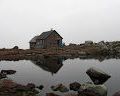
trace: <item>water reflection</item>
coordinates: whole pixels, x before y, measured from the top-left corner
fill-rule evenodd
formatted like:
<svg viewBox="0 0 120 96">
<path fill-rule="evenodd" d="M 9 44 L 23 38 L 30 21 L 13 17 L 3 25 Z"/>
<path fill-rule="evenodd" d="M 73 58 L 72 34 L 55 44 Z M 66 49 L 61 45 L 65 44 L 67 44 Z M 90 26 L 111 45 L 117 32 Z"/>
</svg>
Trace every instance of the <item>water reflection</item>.
<svg viewBox="0 0 120 96">
<path fill-rule="evenodd" d="M 70 59 L 58 57 L 40 57 L 34 56 L 36 57 L 33 57 L 28 60 L 22 60 L 14 62 L 12 61 L 2 61 L 0 62 L 0 66 L 1 70 L 16 70 L 16 74 L 12 75 L 9 75 L 8 77 L 18 83 L 22 84 L 26 84 L 29 82 L 35 83 L 37 85 L 43 84 L 45 87 L 44 91 L 45 90 L 47 93 L 49 89 L 51 93 L 50 87 L 55 84 L 59 82 L 66 84 L 70 84 L 72 82 L 77 81 L 81 83 L 81 84 L 87 82 L 91 82 L 90 78 L 85 74 L 86 70 L 87 70 L 92 67 L 95 67 L 101 69 L 105 72 L 111 74 L 112 77 L 106 82 L 105 83 L 105 84 L 108 89 L 108 96 L 113 96 L 111 95 L 119 89 L 120 89 L 119 80 L 120 82 L 120 59 L 114 58 L 108 60 L 108 58 L 104 60 L 104 57 L 102 58 L 101 56 L 98 60 L 97 56 L 96 58 L 91 57 L 91 58 L 86 57 L 84 58 Z M 55 74 L 55 76 L 53 76 L 49 73 Z M 103 61 L 105 62 L 99 62 L 99 60 L 101 61 L 105 60 Z M 67 60 L 63 62 L 64 59 L 67 59 Z M 34 63 L 34 64 L 32 63 L 33 61 Z M 64 63 L 64 68 L 63 66 Z M 43 71 L 44 70 L 46 71 Z M 49 84 L 49 87 L 48 86 Z"/>
<path fill-rule="evenodd" d="M 61 57 L 40 57 L 42 58 L 38 58 L 30 61 L 41 68 L 46 71 L 51 72 L 51 74 L 56 74 L 60 69 L 63 65 L 63 58 Z"/>
<path fill-rule="evenodd" d="M 96 60 L 95 59 L 99 61 L 99 62 L 103 62 L 104 60 L 113 59 L 120 59 L 120 57 L 114 56 L 115 55 L 111 56 L 79 56 L 79 59 L 84 60 L 88 59 L 87 60 L 92 59 Z"/>
</svg>

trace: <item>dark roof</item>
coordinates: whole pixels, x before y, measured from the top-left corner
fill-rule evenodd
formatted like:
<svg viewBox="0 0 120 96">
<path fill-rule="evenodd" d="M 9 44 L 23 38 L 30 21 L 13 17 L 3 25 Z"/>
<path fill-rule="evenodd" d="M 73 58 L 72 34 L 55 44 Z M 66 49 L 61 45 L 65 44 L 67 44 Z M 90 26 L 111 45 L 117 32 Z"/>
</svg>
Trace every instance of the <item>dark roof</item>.
<svg viewBox="0 0 120 96">
<path fill-rule="evenodd" d="M 41 35 L 37 36 L 36 36 L 33 38 L 32 39 L 30 42 L 36 42 L 36 39 L 40 39 L 43 40 L 47 38 L 52 32 L 55 32 L 62 38 L 55 30 L 51 30 L 49 31 L 43 32 Z"/>
</svg>

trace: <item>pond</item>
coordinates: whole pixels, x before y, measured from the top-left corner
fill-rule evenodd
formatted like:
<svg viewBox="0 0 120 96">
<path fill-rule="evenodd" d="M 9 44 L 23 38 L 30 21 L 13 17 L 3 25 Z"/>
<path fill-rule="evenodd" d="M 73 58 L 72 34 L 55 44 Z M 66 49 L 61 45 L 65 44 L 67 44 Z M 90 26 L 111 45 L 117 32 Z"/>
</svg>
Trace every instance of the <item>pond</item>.
<svg viewBox="0 0 120 96">
<path fill-rule="evenodd" d="M 43 94 L 46 92 L 51 92 L 50 87 L 59 83 L 62 83 L 68 86 L 71 83 L 75 81 L 82 83 L 88 82 L 92 82 L 88 75 L 86 74 L 86 70 L 90 68 L 90 67 L 94 67 L 98 68 L 111 75 L 111 77 L 107 82 L 106 80 L 105 84 L 108 89 L 108 96 L 112 96 L 112 94 L 119 90 L 120 90 L 120 84 L 119 86 L 120 78 L 120 59 L 107 59 L 103 61 L 102 62 L 96 59 L 81 59 L 77 58 L 75 59 L 71 59 L 63 60 L 63 58 L 38 58 L 40 59 L 33 60 L 29 60 L 11 61 L 1 61 L 0 64 L 0 70 L 7 70 L 9 69 L 18 71 L 13 75 L 10 75 L 7 77 L 18 83 L 22 84 L 33 83 L 37 85 L 44 85 L 43 93 L 42 91 L 41 94 Z"/>
</svg>

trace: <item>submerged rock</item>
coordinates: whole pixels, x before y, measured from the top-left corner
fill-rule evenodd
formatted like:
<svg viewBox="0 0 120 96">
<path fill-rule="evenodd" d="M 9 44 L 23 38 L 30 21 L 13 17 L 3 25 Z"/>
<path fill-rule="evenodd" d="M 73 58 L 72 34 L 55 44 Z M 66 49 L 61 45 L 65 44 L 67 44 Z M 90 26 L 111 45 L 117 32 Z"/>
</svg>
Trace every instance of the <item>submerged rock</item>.
<svg viewBox="0 0 120 96">
<path fill-rule="evenodd" d="M 65 86 L 63 84 L 59 84 L 55 86 L 51 86 L 51 89 L 54 91 L 67 92 L 70 90 Z"/>
<path fill-rule="evenodd" d="M 95 84 L 102 84 L 108 80 L 111 76 L 108 74 L 97 68 L 91 67 L 93 68 L 89 68 L 86 72 L 91 79 L 94 83 Z"/>
<path fill-rule="evenodd" d="M 46 96 L 61 96 L 53 93 L 46 93 Z"/>
<path fill-rule="evenodd" d="M 70 90 L 77 91 L 78 91 L 81 85 L 81 84 L 77 82 L 74 82 L 69 85 L 70 86 Z"/>
<path fill-rule="evenodd" d="M 14 70 L 1 70 L 1 73 L 6 73 L 8 75 L 15 74 L 17 72 Z"/>
<path fill-rule="evenodd" d="M 88 83 L 90 84 L 87 83 L 86 84 L 82 84 L 78 92 L 80 95 L 80 96 L 84 95 L 83 96 L 85 95 L 86 96 L 107 96 L 107 90 L 106 86 L 102 85 L 96 85 L 92 84 Z"/>
</svg>

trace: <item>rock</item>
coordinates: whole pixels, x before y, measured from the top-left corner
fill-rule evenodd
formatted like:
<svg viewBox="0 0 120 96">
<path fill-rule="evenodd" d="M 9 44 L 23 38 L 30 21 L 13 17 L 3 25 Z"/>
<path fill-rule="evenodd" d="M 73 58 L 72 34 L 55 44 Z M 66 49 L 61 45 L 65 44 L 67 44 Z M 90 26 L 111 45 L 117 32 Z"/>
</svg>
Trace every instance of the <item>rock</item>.
<svg viewBox="0 0 120 96">
<path fill-rule="evenodd" d="M 70 90 L 77 91 L 78 91 L 81 85 L 82 84 L 77 83 L 79 82 L 73 82 L 75 83 L 71 83 L 70 86 Z"/>
<path fill-rule="evenodd" d="M 14 46 L 13 49 L 19 49 L 19 47 L 18 46 Z"/>
<path fill-rule="evenodd" d="M 37 87 L 38 89 L 42 90 L 44 87 L 45 86 L 41 85 Z"/>
<path fill-rule="evenodd" d="M 17 72 L 14 70 L 1 70 L 1 73 L 6 73 L 8 75 L 15 74 Z"/>
<path fill-rule="evenodd" d="M 35 84 L 32 83 L 28 83 L 27 86 L 28 89 L 34 89 L 35 88 Z"/>
<path fill-rule="evenodd" d="M 92 45 L 93 43 L 93 41 L 85 41 L 85 45 Z"/>
<path fill-rule="evenodd" d="M 86 84 L 82 84 L 79 91 L 77 92 L 81 95 L 90 96 L 107 96 L 107 90 L 106 86 L 102 85 L 96 85 L 92 84 L 88 83 L 90 84 L 87 83 Z"/>
<path fill-rule="evenodd" d="M 120 96 L 120 91 L 119 91 L 114 94 L 112 95 L 115 96 Z"/>
<path fill-rule="evenodd" d="M 87 74 L 91 79 L 94 83 L 95 84 L 102 84 L 108 80 L 111 76 L 101 70 L 97 68 L 91 67 L 93 68 L 89 68 L 86 72 Z"/>
<path fill-rule="evenodd" d="M 62 84 L 59 84 L 55 86 L 51 86 L 51 89 L 54 91 L 67 92 L 70 90 Z"/>
<path fill-rule="evenodd" d="M 61 96 L 53 93 L 46 93 L 46 96 Z"/>
<path fill-rule="evenodd" d="M 98 41 L 98 46 L 102 48 L 103 49 L 108 49 L 107 45 L 104 41 L 100 41 L 99 43 Z"/>
</svg>

